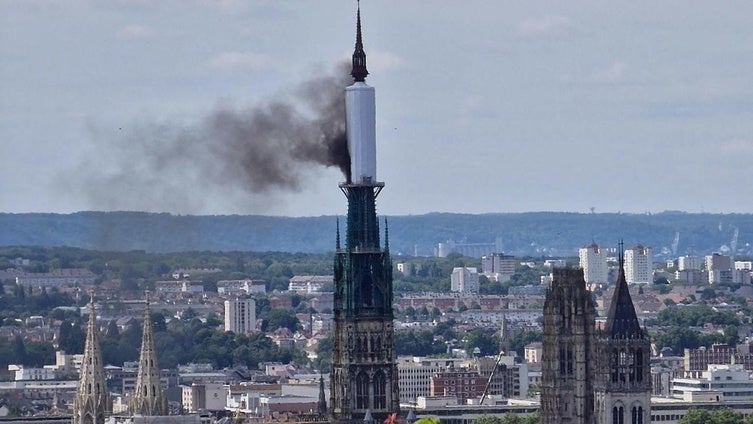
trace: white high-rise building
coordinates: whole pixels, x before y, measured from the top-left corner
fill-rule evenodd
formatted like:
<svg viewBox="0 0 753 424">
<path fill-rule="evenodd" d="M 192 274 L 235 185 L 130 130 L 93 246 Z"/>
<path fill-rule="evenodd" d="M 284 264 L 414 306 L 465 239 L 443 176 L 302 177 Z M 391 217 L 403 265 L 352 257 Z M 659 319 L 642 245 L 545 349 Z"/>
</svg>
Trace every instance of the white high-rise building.
<svg viewBox="0 0 753 424">
<path fill-rule="evenodd" d="M 465 293 L 479 293 L 479 276 L 477 268 L 463 267 L 455 267 L 451 275 L 451 291 Z"/>
<path fill-rule="evenodd" d="M 639 244 L 631 248 L 625 250 L 625 275 L 627 283 L 631 284 L 638 283 L 649 283 L 653 282 L 653 265 L 651 248 L 643 246 Z"/>
<path fill-rule="evenodd" d="M 224 302 L 225 320 L 224 330 L 240 334 L 245 334 L 254 331 L 256 324 L 255 301 L 252 299 L 237 299 L 235 300 L 228 300 Z"/>
<path fill-rule="evenodd" d="M 579 249 L 579 258 L 580 266 L 583 270 L 586 283 L 606 283 L 608 274 L 607 259 L 607 251 L 594 242 L 591 245 L 585 246 Z"/>
</svg>

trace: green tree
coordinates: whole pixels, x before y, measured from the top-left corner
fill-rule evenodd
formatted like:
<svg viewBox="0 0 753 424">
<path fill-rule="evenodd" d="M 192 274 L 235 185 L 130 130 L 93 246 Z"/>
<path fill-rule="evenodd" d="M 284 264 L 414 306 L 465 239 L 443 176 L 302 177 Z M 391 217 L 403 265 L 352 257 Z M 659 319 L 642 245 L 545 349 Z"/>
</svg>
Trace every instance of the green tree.
<svg viewBox="0 0 753 424">
<path fill-rule="evenodd" d="M 734 411 L 730 408 L 724 408 L 713 412 L 712 416 L 713 424 L 743 424 L 743 415 Z"/>
<path fill-rule="evenodd" d="M 26 348 L 23 338 L 20 334 L 16 334 L 13 340 L 12 353 L 16 363 L 22 364 L 26 364 L 27 359 L 27 355 Z"/>
<path fill-rule="evenodd" d="M 712 416 L 708 411 L 694 408 L 690 408 L 686 414 L 678 422 L 678 424 L 707 424 L 712 423 Z"/>
<path fill-rule="evenodd" d="M 80 325 L 76 320 L 64 320 L 61 324 L 59 332 L 58 344 L 59 348 L 69 354 L 78 354 L 83 353 L 86 335 Z"/>
<path fill-rule="evenodd" d="M 523 423 L 524 424 L 539 424 L 540 422 L 540 415 L 538 411 L 524 418 Z"/>
<path fill-rule="evenodd" d="M 321 373 L 329 373 L 330 371 L 332 352 L 332 346 L 333 342 L 332 333 L 330 333 L 327 338 L 319 340 L 317 345 L 316 350 L 317 357 L 314 363 L 315 368 Z"/>
<path fill-rule="evenodd" d="M 482 329 L 475 329 L 466 333 L 463 338 L 463 346 L 467 353 L 471 353 L 475 348 L 479 348 L 481 352 L 481 355 L 495 355 L 499 354 L 499 340 L 494 331 L 490 331 Z"/>
<path fill-rule="evenodd" d="M 281 309 L 271 309 L 262 323 L 262 332 L 271 332 L 281 328 L 287 328 L 291 331 L 294 332 L 301 328 L 301 325 L 293 310 L 279 308 Z"/>
<path fill-rule="evenodd" d="M 474 420 L 472 424 L 501 424 L 503 423 L 503 419 L 499 417 L 491 415 L 482 415 Z"/>
</svg>

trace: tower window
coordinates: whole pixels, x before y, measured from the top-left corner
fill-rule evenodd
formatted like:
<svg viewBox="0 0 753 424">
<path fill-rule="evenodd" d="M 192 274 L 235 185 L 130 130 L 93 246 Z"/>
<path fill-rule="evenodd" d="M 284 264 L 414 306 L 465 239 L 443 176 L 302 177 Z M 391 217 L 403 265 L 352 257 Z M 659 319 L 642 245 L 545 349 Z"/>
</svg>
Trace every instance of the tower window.
<svg viewBox="0 0 753 424">
<path fill-rule="evenodd" d="M 368 403 L 369 399 L 369 379 L 366 373 L 362 372 L 357 375 L 356 381 L 356 409 L 368 409 L 369 407 Z"/>
<path fill-rule="evenodd" d="M 636 381 L 641 384 L 643 377 L 643 352 L 642 348 L 638 348 L 636 352 Z"/>
<path fill-rule="evenodd" d="M 386 393 L 386 379 L 383 372 L 377 372 L 374 378 L 374 409 L 378 410 L 387 408 Z"/>
</svg>

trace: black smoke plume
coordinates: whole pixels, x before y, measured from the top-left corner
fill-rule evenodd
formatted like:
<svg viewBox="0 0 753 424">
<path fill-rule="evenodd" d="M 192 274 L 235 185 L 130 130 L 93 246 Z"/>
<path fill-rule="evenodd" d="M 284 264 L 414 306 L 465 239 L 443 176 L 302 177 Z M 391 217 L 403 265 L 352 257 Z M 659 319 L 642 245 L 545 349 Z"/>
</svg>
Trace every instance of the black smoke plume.
<svg viewBox="0 0 753 424">
<path fill-rule="evenodd" d="M 248 109 L 219 107 L 195 123 L 163 122 L 144 122 L 122 129 L 115 136 L 101 129 L 93 131 L 96 153 L 76 173 L 93 209 L 176 211 L 194 213 L 206 210 L 201 201 L 202 192 L 227 193 L 229 197 L 239 198 L 238 192 L 269 199 L 281 191 L 300 191 L 319 167 L 336 167 L 341 170 L 346 181 L 350 181 L 350 157 L 348 152 L 345 123 L 344 87 L 353 82 L 345 65 L 338 65 L 332 73 L 303 82 L 283 100 L 272 100 Z"/>
</svg>

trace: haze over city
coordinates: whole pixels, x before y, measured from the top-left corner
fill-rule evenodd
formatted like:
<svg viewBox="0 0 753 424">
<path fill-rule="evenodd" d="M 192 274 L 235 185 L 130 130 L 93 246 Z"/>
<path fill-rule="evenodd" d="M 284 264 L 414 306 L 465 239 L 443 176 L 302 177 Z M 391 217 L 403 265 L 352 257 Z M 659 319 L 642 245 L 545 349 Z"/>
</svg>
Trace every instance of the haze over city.
<svg viewBox="0 0 753 424">
<path fill-rule="evenodd" d="M 671 209 L 695 212 L 751 212 L 753 205 L 748 182 L 753 180 L 753 70 L 750 2 L 702 3 L 640 1 L 618 7 L 594 2 L 434 2 L 362 1 L 370 84 L 377 88 L 377 148 L 380 179 L 389 187 L 380 198 L 381 214 L 419 214 L 433 211 L 479 213 L 540 210 L 589 212 L 641 212 Z M 0 171 L 0 212 L 69 212 L 81 210 L 138 210 L 192 214 L 265 214 L 298 215 L 342 214 L 346 204 L 336 185 L 345 178 L 336 168 L 313 164 L 296 149 L 274 171 L 283 171 L 280 179 L 268 182 L 270 159 L 255 164 L 262 177 L 241 172 L 244 158 L 274 158 L 275 147 L 293 138 L 306 139 L 330 111 L 325 92 L 348 78 L 337 68 L 352 52 L 354 4 L 340 1 L 161 1 L 123 0 L 110 2 L 26 0 L 0 3 L 0 133 L 5 161 Z M 281 102 L 300 130 L 266 138 L 269 156 L 243 155 L 206 146 L 233 146 L 234 136 L 257 140 L 251 117 L 280 118 Z"/>
</svg>

